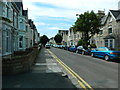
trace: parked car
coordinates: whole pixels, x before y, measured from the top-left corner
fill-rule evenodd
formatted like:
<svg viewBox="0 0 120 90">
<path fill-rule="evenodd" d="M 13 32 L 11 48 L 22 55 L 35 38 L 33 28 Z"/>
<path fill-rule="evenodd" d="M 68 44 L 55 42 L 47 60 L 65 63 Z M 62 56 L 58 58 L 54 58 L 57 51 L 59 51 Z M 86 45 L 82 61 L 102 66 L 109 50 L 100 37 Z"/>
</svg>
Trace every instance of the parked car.
<svg viewBox="0 0 120 90">
<path fill-rule="evenodd" d="M 45 47 L 45 48 L 50 49 L 50 44 L 46 44 Z"/>
<path fill-rule="evenodd" d="M 77 48 L 75 45 L 71 45 L 73 46 L 68 47 L 68 50 L 74 52 L 76 52 Z"/>
<path fill-rule="evenodd" d="M 97 56 L 95 57 L 105 58 L 103 59 L 108 60 L 112 59 L 110 60 L 115 59 L 120 59 L 120 51 L 116 51 L 110 50 L 106 47 L 102 47 L 98 48 L 95 48 L 95 49 L 91 51 L 91 56 Z"/>
<path fill-rule="evenodd" d="M 69 50 L 70 45 L 69 47 L 69 45 L 66 45 L 62 48 L 65 50 Z"/>
<path fill-rule="evenodd" d="M 85 55 L 83 54 L 90 55 L 91 53 L 91 52 L 90 48 L 83 46 L 78 46 L 76 52 L 77 53 L 81 53 L 79 54 Z"/>
<path fill-rule="evenodd" d="M 64 49 L 65 47 L 65 45 L 61 45 L 61 49 Z"/>
</svg>

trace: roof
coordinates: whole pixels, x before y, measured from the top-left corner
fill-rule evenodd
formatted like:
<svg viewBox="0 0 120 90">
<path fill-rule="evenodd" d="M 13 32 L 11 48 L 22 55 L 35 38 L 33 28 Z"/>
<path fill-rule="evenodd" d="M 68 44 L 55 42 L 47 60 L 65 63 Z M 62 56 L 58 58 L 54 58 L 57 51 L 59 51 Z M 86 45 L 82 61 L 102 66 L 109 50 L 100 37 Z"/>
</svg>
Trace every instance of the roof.
<svg viewBox="0 0 120 90">
<path fill-rule="evenodd" d="M 23 15 L 26 16 L 28 15 L 28 10 L 23 10 Z"/>
<path fill-rule="evenodd" d="M 120 14 L 117 18 L 117 20 L 120 20 Z"/>
<path fill-rule="evenodd" d="M 113 17 L 114 17 L 116 21 L 120 20 L 120 10 L 109 10 L 109 11 L 108 15 L 103 16 L 101 19 L 101 24 L 104 25 L 110 13 Z"/>
<path fill-rule="evenodd" d="M 15 3 L 19 10 L 22 8 L 22 15 L 23 13 L 23 4 L 22 0 L 18 0 L 20 1 L 18 2 L 14 0 Z"/>
<path fill-rule="evenodd" d="M 19 2 L 15 2 L 15 3 L 20 10 L 20 7 L 24 8 L 23 7 L 23 5 L 22 0 Z"/>
<path fill-rule="evenodd" d="M 31 28 L 33 29 L 34 28 L 33 23 L 34 22 L 30 19 L 29 18 L 28 22 Z"/>
<path fill-rule="evenodd" d="M 120 10 L 110 10 L 110 11 L 115 18 L 116 20 L 120 20 Z"/>
<path fill-rule="evenodd" d="M 101 20 L 101 24 L 103 25 L 105 23 L 107 16 L 108 15 L 106 15 L 102 17 Z"/>
</svg>

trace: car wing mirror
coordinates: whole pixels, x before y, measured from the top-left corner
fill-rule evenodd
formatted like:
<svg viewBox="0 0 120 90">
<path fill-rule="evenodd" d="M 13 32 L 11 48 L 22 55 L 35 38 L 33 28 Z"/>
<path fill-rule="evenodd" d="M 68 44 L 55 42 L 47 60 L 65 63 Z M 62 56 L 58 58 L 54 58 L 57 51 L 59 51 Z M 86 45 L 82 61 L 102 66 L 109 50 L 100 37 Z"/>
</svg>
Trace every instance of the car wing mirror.
<svg viewBox="0 0 120 90">
<path fill-rule="evenodd" d="M 95 51 L 98 51 L 98 49 L 95 49 Z"/>
</svg>

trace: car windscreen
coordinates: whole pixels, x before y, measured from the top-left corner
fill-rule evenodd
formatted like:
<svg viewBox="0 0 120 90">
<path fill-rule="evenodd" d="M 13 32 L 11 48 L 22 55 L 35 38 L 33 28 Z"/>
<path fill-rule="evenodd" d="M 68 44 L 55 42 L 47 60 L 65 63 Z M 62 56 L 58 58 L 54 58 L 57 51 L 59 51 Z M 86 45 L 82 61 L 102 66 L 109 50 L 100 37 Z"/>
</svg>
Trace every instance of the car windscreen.
<svg viewBox="0 0 120 90">
<path fill-rule="evenodd" d="M 107 49 L 105 48 L 99 48 L 96 50 L 101 51 L 107 51 Z"/>
</svg>

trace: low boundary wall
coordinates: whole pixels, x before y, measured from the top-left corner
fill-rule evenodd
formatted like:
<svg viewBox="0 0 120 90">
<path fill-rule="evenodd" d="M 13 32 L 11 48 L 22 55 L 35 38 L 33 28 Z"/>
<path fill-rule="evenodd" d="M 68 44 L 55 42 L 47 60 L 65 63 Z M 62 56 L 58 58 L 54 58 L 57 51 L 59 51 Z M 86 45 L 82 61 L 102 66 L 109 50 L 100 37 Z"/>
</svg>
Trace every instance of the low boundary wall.
<svg viewBox="0 0 120 90">
<path fill-rule="evenodd" d="M 2 75 L 7 75 L 16 74 L 28 71 L 32 68 L 31 67 L 35 62 L 36 57 L 38 56 L 39 50 L 38 48 L 33 48 L 33 50 L 29 53 L 26 55 L 16 56 L 15 58 L 9 59 L 3 59 L 2 62 Z"/>
</svg>

